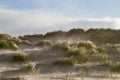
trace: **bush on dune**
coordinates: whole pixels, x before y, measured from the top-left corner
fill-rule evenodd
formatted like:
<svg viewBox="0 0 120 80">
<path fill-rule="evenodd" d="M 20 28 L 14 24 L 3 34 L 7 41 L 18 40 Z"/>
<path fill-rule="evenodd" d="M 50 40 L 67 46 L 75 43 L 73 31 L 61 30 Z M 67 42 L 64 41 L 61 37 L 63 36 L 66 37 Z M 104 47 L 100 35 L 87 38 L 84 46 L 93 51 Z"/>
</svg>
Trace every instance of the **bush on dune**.
<svg viewBox="0 0 120 80">
<path fill-rule="evenodd" d="M 0 40 L 7 40 L 11 39 L 11 36 L 7 34 L 0 34 Z"/>
<path fill-rule="evenodd" d="M 99 53 L 106 53 L 107 52 L 106 48 L 102 47 L 100 47 L 96 49 Z"/>
<path fill-rule="evenodd" d="M 51 41 L 43 40 L 39 42 L 36 46 L 42 47 L 46 46 L 50 46 L 52 44 Z"/>
<path fill-rule="evenodd" d="M 12 61 L 14 62 L 21 63 L 25 63 L 29 61 L 30 59 L 31 58 L 27 55 L 22 53 L 16 53 L 18 54 L 14 55 Z"/>
<path fill-rule="evenodd" d="M 18 46 L 14 43 L 16 42 L 10 41 L 1 40 L 0 43 L 0 48 L 2 49 L 6 49 L 17 50 L 18 48 Z"/>
<path fill-rule="evenodd" d="M 120 73 L 120 64 L 115 63 L 115 65 L 114 63 L 111 67 L 111 71 L 114 72 Z"/>
<path fill-rule="evenodd" d="M 84 63 L 88 61 L 88 57 L 86 53 L 86 51 L 84 47 L 81 47 L 81 48 L 74 50 L 70 50 L 67 54 L 68 57 L 72 57 L 75 58 L 76 62 L 80 63 Z"/>
<path fill-rule="evenodd" d="M 66 42 L 61 42 L 63 43 L 57 43 L 52 47 L 55 49 L 62 49 L 64 51 L 68 51 L 70 49 L 70 45 Z"/>
<path fill-rule="evenodd" d="M 8 46 L 9 46 L 5 40 L 1 40 L 0 43 L 0 48 L 8 48 Z"/>
<path fill-rule="evenodd" d="M 54 61 L 54 65 L 59 65 L 64 66 L 62 65 L 69 66 L 74 66 L 75 62 L 74 58 L 63 58 L 65 59 L 61 59 L 55 62 Z"/>
<path fill-rule="evenodd" d="M 116 49 L 119 55 L 120 53 L 120 46 L 118 47 L 116 47 Z"/>
<path fill-rule="evenodd" d="M 22 71 L 26 73 L 36 73 L 37 71 L 35 68 L 35 66 L 31 64 L 27 64 L 27 65 L 21 67 L 21 71 Z"/>
<path fill-rule="evenodd" d="M 108 57 L 107 53 L 97 53 L 96 55 L 96 59 L 101 62 L 105 62 L 105 61 L 109 60 L 109 55 Z"/>
<path fill-rule="evenodd" d="M 17 37 L 11 37 L 10 35 L 6 34 L 0 34 L 0 49 L 7 49 L 16 50 L 20 47 L 16 46 L 19 44 L 30 44 L 28 41 L 22 40 Z"/>
<path fill-rule="evenodd" d="M 79 42 L 77 46 L 80 47 L 85 47 L 87 49 L 91 49 L 95 48 L 95 45 L 90 41 L 83 41 Z"/>
<path fill-rule="evenodd" d="M 67 54 L 66 52 L 66 57 L 63 59 L 61 59 L 55 62 L 54 64 L 57 65 L 63 65 L 74 66 L 76 64 L 82 63 L 86 63 L 88 61 L 88 57 L 86 53 L 85 54 L 85 50 L 86 49 L 82 48 L 78 50 L 69 50 Z"/>
</svg>

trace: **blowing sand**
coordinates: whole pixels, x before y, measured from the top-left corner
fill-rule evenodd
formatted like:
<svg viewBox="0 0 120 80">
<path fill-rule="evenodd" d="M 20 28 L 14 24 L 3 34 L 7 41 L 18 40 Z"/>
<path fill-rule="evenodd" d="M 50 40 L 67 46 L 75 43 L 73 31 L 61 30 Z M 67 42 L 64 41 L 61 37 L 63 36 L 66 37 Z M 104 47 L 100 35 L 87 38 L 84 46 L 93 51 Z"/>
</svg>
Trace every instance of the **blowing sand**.
<svg viewBox="0 0 120 80">
<path fill-rule="evenodd" d="M 58 59 L 64 57 L 64 55 L 62 51 L 60 50 L 52 50 L 52 49 L 47 47 L 43 48 L 31 47 L 33 48 L 27 47 L 25 47 L 17 51 L 3 50 L 1 50 L 0 55 L 0 76 L 3 77 L 22 77 L 26 79 L 24 80 L 120 80 L 120 75 L 116 73 L 116 74 L 109 71 L 109 68 L 105 66 L 102 66 L 98 63 L 89 63 L 91 62 L 86 63 L 90 66 L 86 66 L 86 64 L 78 65 L 80 64 L 73 66 L 75 67 L 59 66 L 53 66 L 52 63 Z M 18 52 L 22 52 L 21 51 L 26 53 L 27 54 L 31 57 L 31 61 L 30 63 L 34 64 L 36 69 L 37 69 L 37 73 L 31 74 L 26 74 L 20 71 L 21 65 L 23 65 L 24 64 L 20 64 L 12 63 L 11 60 L 12 55 Z M 91 69 L 88 69 L 89 68 Z"/>
</svg>

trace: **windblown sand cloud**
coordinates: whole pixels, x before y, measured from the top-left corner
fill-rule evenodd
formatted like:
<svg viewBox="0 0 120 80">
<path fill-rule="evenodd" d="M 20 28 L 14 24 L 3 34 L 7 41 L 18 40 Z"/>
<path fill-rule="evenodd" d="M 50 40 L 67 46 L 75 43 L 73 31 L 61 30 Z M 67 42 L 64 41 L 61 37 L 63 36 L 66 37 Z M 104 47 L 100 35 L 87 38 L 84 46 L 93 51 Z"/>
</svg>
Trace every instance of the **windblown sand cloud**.
<svg viewBox="0 0 120 80">
<path fill-rule="evenodd" d="M 31 10 L 27 11 L 19 10 L 1 9 L 0 10 L 0 28 L 1 26 L 0 32 L 2 33 L 6 33 L 17 35 L 37 33 L 46 33 L 47 31 L 58 30 L 60 29 L 65 30 L 73 28 L 82 28 L 86 29 L 91 28 L 98 28 L 96 27 L 102 28 L 100 27 L 107 28 L 113 28 L 118 29 L 120 28 L 119 24 L 120 26 L 120 18 L 111 18 L 107 17 L 107 18 L 96 19 L 92 18 L 82 19 L 77 19 L 69 18 L 55 12 L 44 11 L 40 10 Z"/>
</svg>

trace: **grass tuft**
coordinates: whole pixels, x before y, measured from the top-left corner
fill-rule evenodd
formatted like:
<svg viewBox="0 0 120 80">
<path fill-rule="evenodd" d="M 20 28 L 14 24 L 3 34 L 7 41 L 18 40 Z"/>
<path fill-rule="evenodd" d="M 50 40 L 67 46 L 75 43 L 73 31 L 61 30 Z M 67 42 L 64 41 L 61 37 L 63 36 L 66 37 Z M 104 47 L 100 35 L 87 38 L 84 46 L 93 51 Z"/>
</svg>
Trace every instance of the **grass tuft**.
<svg viewBox="0 0 120 80">
<path fill-rule="evenodd" d="M 112 69 L 111 67 L 112 72 L 120 73 L 120 64 L 115 63 L 112 67 Z"/>
<path fill-rule="evenodd" d="M 69 66 L 74 66 L 75 62 L 76 61 L 72 58 L 63 58 L 65 59 L 61 59 L 55 62 L 54 61 L 54 65 L 61 65 L 64 66 L 62 65 Z"/>
<path fill-rule="evenodd" d="M 30 59 L 30 57 L 29 56 L 22 53 L 16 53 L 18 54 L 14 55 L 12 60 L 13 62 L 24 63 L 28 62 Z"/>
<path fill-rule="evenodd" d="M 75 62 L 82 63 L 86 63 L 88 61 L 88 57 L 86 53 L 86 51 L 84 47 L 82 47 L 78 49 L 73 50 L 75 49 L 71 50 L 69 50 L 69 52 L 67 54 L 68 57 L 72 57 L 77 61 Z"/>
<path fill-rule="evenodd" d="M 95 48 L 95 45 L 90 41 L 83 41 L 79 42 L 77 46 L 80 47 L 85 47 L 87 49 L 91 49 Z"/>
<path fill-rule="evenodd" d="M 43 40 L 45 41 L 40 41 L 36 46 L 42 47 L 47 46 L 48 46 L 52 45 L 51 41 Z"/>
<path fill-rule="evenodd" d="M 21 67 L 21 71 L 22 71 L 26 73 L 36 73 L 37 71 L 35 68 L 35 66 L 31 64 L 29 64 Z"/>
</svg>

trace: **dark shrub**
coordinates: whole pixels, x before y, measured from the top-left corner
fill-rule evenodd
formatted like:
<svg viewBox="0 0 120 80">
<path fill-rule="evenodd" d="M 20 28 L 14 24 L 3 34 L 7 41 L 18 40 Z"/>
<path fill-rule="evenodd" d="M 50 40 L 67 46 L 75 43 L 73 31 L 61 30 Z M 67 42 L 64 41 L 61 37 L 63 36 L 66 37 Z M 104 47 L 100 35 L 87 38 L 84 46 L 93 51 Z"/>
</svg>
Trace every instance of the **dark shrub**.
<svg viewBox="0 0 120 80">
<path fill-rule="evenodd" d="M 13 56 L 13 61 L 12 59 L 13 62 L 24 63 L 29 61 L 30 59 L 30 57 L 29 56 L 22 53 L 17 53 L 17 54 Z"/>
</svg>

